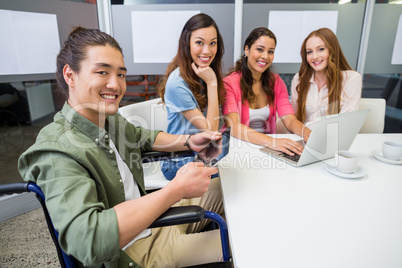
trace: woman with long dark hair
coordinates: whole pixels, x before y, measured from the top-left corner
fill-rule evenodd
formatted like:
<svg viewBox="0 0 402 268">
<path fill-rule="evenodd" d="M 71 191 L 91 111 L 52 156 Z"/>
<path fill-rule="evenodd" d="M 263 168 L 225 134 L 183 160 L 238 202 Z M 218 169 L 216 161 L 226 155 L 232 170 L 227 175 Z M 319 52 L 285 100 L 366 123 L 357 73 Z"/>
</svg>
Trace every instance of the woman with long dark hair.
<svg viewBox="0 0 402 268">
<path fill-rule="evenodd" d="M 268 29 L 264 27 L 260 27 L 253 30 L 246 39 L 244 46 L 244 55 L 236 63 L 235 67 L 231 69 L 230 74 L 224 79 L 224 83 L 226 92 L 225 97 L 225 102 L 223 106 L 223 114 L 225 117 L 225 125 L 232 128 L 232 135 L 240 139 L 287 153 L 291 155 L 297 154 L 301 154 L 303 147 L 298 143 L 290 139 L 274 138 L 265 134 L 276 134 L 276 113 L 280 117 L 286 128 L 290 131 L 302 137 L 307 140 L 310 133 L 309 129 L 305 128 L 301 122 L 297 120 L 290 102 L 286 86 L 282 79 L 271 71 L 271 67 L 277 42 L 275 35 Z"/>
<path fill-rule="evenodd" d="M 224 89 L 222 80 L 221 67 L 221 63 L 224 50 L 223 40 L 215 22 L 208 14 L 200 13 L 190 18 L 184 26 L 180 36 L 178 50 L 176 55 L 168 67 L 165 75 L 159 86 L 160 95 L 167 108 L 168 118 L 168 127 L 167 132 L 171 134 L 195 134 L 204 131 L 217 131 L 219 127 L 219 105 L 223 102 L 222 93 Z M 162 171 L 167 179 L 171 180 L 181 166 L 193 160 L 193 157 L 182 158 L 164 161 L 162 164 Z"/>
</svg>

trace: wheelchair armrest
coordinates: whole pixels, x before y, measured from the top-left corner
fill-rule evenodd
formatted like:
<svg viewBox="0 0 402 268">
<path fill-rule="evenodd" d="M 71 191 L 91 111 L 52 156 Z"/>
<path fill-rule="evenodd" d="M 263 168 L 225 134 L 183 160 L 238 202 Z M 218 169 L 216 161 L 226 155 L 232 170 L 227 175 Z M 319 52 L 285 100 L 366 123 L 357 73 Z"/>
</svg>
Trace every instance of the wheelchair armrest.
<svg viewBox="0 0 402 268">
<path fill-rule="evenodd" d="M 167 152 L 157 152 L 153 151 L 142 153 L 142 162 L 144 163 L 158 161 L 166 160 L 175 158 L 179 157 L 194 156 L 194 152 L 187 150 L 187 151 Z"/>
<path fill-rule="evenodd" d="M 200 221 L 204 219 L 204 212 L 205 212 L 203 208 L 199 206 L 184 206 L 180 207 L 171 207 L 155 221 L 148 227 L 151 228 L 161 227 L 175 225 L 190 223 Z"/>
<path fill-rule="evenodd" d="M 0 194 L 5 194 L 9 195 L 19 193 L 28 192 L 28 183 L 26 182 L 18 182 L 16 183 L 12 183 L 4 184 L 0 185 Z"/>
</svg>

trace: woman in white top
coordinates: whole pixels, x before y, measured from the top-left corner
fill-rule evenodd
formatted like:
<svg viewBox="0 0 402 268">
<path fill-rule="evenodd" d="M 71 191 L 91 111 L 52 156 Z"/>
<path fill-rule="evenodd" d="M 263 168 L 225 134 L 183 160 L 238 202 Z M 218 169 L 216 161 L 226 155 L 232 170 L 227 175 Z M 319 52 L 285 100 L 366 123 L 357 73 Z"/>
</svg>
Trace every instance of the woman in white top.
<svg viewBox="0 0 402 268">
<path fill-rule="evenodd" d="M 322 28 L 310 33 L 303 43 L 301 49 L 302 64 L 299 71 L 293 78 L 291 89 L 291 102 L 296 114 L 297 118 L 307 126 L 318 120 L 323 116 L 333 114 L 348 112 L 358 110 L 361 96 L 362 86 L 362 79 L 360 74 L 352 69 L 344 56 L 336 36 L 329 28 Z"/>
</svg>

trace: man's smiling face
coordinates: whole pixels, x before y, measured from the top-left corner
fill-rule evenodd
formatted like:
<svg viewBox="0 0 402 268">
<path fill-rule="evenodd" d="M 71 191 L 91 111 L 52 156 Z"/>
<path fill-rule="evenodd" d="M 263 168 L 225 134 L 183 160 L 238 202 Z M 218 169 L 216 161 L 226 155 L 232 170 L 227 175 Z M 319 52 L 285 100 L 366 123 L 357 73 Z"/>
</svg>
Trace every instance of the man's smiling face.
<svg viewBox="0 0 402 268">
<path fill-rule="evenodd" d="M 107 115 L 115 114 L 119 108 L 119 104 L 126 91 L 126 82 L 125 78 L 127 72 L 121 52 L 117 49 L 107 45 L 105 46 L 88 46 L 86 56 L 81 62 L 79 72 L 74 72 L 67 64 L 64 69 L 64 73 L 66 81 L 69 86 L 69 96 L 68 103 L 81 114 L 97 125 Z"/>
</svg>

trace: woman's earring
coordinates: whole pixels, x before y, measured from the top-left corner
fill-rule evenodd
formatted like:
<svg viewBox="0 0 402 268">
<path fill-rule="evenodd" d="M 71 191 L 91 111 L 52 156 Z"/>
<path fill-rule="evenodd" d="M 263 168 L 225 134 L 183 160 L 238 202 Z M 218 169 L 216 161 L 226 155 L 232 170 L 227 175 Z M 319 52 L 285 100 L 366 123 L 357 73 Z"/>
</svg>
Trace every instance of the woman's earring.
<svg viewBox="0 0 402 268">
<path fill-rule="evenodd" d="M 247 56 L 248 55 L 244 54 L 244 58 L 247 58 Z"/>
</svg>

